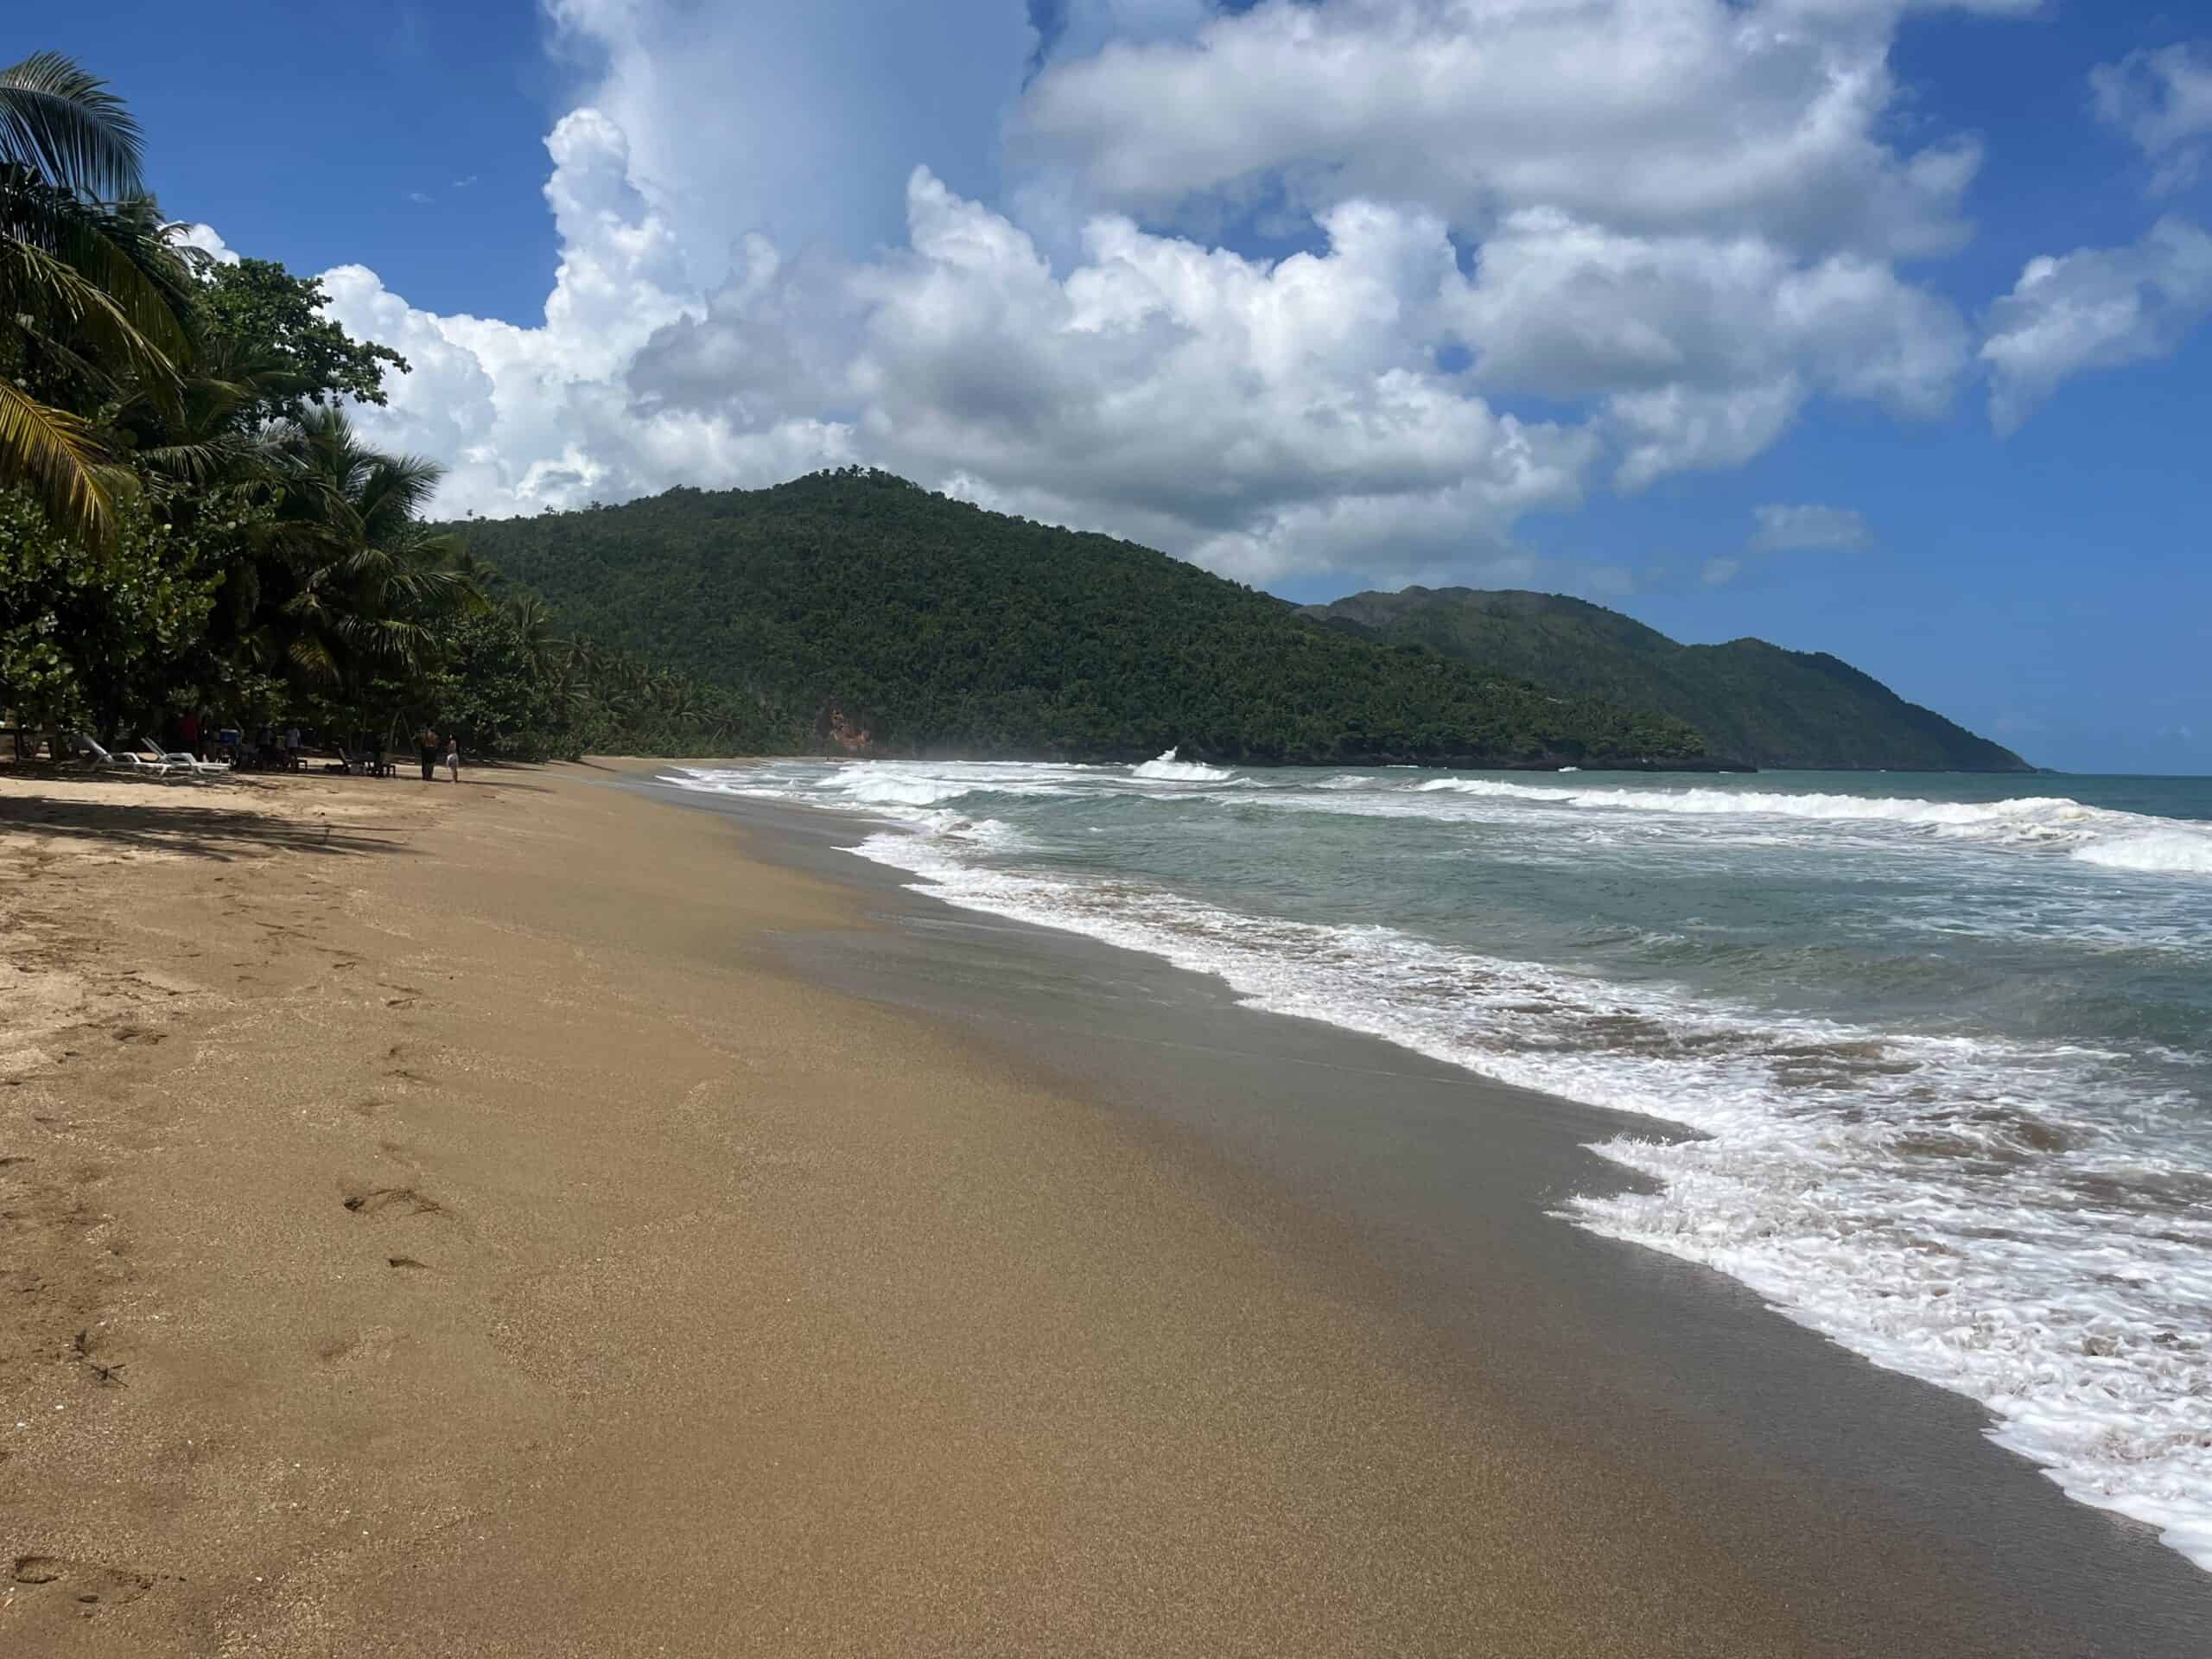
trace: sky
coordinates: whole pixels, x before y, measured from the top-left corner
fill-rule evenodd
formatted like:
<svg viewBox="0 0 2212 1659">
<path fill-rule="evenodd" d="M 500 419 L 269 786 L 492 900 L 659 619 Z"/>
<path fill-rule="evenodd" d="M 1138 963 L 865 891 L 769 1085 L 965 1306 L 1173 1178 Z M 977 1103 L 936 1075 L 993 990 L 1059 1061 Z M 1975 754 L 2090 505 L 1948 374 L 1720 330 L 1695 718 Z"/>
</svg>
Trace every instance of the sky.
<svg viewBox="0 0 2212 1659">
<path fill-rule="evenodd" d="M 830 465 L 874 464 L 1000 511 L 1122 535 L 1299 601 L 1416 582 L 1568 591 L 1613 605 L 1688 642 L 1756 636 L 1837 655 L 2038 763 L 2068 770 L 2211 772 L 2212 16 L 2190 0 L 583 0 L 152 4 L 94 2 L 42 16 L 40 39 L 114 82 L 143 123 L 162 207 L 203 244 L 322 276 L 334 315 L 411 362 L 367 434 L 446 464 L 445 510 L 493 516 L 622 500 L 678 485 L 755 487 Z"/>
</svg>

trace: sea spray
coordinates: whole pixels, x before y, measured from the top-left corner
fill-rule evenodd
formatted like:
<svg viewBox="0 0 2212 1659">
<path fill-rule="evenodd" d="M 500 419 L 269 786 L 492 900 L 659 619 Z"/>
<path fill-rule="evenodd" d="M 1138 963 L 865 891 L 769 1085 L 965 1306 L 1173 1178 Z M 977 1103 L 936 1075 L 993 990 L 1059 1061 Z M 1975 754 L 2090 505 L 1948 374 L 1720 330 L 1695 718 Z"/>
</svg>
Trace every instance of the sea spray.
<svg viewBox="0 0 2212 1659">
<path fill-rule="evenodd" d="M 1132 768 L 1131 775 L 1135 778 L 1160 781 L 1183 783 L 1217 783 L 1229 781 L 1236 776 L 1234 772 L 1179 760 L 1179 749 L 1172 747 L 1154 760 Z"/>
</svg>

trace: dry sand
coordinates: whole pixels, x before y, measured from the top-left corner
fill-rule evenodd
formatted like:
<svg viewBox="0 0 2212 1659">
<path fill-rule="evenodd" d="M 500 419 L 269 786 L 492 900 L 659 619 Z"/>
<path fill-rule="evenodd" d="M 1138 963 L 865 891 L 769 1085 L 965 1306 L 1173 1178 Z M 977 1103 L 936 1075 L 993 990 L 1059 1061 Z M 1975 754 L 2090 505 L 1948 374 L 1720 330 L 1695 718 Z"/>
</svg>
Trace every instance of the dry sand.
<svg viewBox="0 0 2212 1659">
<path fill-rule="evenodd" d="M 194 785 L 0 780 L 0 1654 L 1182 1654 L 1777 1655 L 1847 1651 L 1729 1557 L 1666 1492 L 1532 1427 L 1529 1412 L 1421 1364 L 1433 1334 L 1314 1267 L 1279 1211 L 1224 1203 L 1197 1159 L 973 1033 L 809 986 L 783 966 L 779 933 L 866 927 L 851 892 L 748 858 L 735 826 L 606 787 L 602 769 L 472 772 L 461 785 L 315 777 Z"/>
</svg>

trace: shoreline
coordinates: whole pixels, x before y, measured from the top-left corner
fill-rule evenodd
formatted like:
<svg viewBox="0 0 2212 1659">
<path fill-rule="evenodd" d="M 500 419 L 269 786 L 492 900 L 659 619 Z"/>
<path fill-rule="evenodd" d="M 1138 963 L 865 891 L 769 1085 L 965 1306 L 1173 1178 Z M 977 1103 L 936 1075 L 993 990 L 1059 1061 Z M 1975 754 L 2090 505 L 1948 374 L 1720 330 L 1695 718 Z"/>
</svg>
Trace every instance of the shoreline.
<svg viewBox="0 0 2212 1659">
<path fill-rule="evenodd" d="M 793 942 L 794 963 L 840 988 L 978 1027 L 1055 1075 L 1071 1071 L 1080 1085 L 1296 1192 L 1306 1205 L 1354 1217 L 1388 1256 L 1395 1294 L 1461 1344 L 1495 1355 L 1538 1333 L 1569 1357 L 1515 1356 L 1525 1387 L 1570 1370 L 1600 1382 L 1611 1404 L 1589 1414 L 1589 1433 L 1611 1433 L 1618 1412 L 1681 1423 L 1718 1416 L 1733 1456 L 1772 1464 L 1783 1478 L 1848 1484 L 1890 1535 L 1918 1535 L 1913 1552 L 1951 1557 L 1943 1572 L 1972 1576 L 1974 1557 L 2011 1554 L 2024 1586 L 2010 1652 L 2044 1652 L 2051 1627 L 2081 1618 L 2075 1651 L 2165 1651 L 2150 1625 L 2126 1638 L 2139 1595 L 2153 1606 L 2164 1582 L 2197 1611 L 2173 1623 L 2173 1653 L 2199 1652 L 2189 1620 L 2212 1621 L 2212 1578 L 2158 1540 L 2157 1527 L 2070 1499 L 2037 1464 L 1991 1440 L 1998 1421 L 1974 1401 L 1858 1356 L 1719 1271 L 1588 1230 L 1553 1212 L 1564 1198 L 1643 1188 L 1646 1179 L 1592 1149 L 1624 1133 L 1654 1141 L 1696 1138 L 1679 1123 L 1567 1100 L 1496 1080 L 1336 1025 L 1249 1008 L 1220 980 L 1083 934 L 963 908 L 934 897 L 925 879 L 851 853 L 876 821 L 798 805 L 640 785 L 669 804 L 728 815 L 762 831 L 757 851 L 794 869 L 864 888 L 874 916 L 905 936 L 890 961 L 880 943 L 864 956 L 830 935 Z M 1326 1089 L 1290 1089 L 1306 1115 L 1287 1121 L 1246 1109 L 1218 1084 L 1198 1100 L 1182 1056 L 1235 1067 L 1335 1070 L 1359 1096 L 1355 1117 L 1334 1110 Z M 1497 1253 L 1510 1249 L 1538 1259 L 1516 1264 L 1541 1314 L 1499 1316 L 1466 1305 L 1466 1286 L 1494 1279 Z M 1541 1327 L 1571 1287 L 1588 1325 L 1579 1344 Z M 2113 1547 L 2148 1569 L 2137 1591 L 2116 1594 Z M 1700 1483 L 1656 1447 L 1648 1461 L 1664 1482 Z M 1503 1131 L 1507 1158 L 1470 1154 L 1476 1137 Z M 1732 1529 L 1748 1549 L 1762 1548 L 1762 1522 Z M 1605 1372 L 1631 1357 L 1642 1369 L 1634 1382 Z M 1075 999 L 1082 1010 L 1036 1020 L 1036 1001 L 1063 1009 Z M 1740 1501 L 1706 1481 L 1716 1509 Z M 1050 963 L 1052 996 L 1031 997 Z M 1979 1652 L 1964 1630 L 1947 1650 Z M 1419 1102 L 1423 1089 L 1451 1102 L 1439 1109 Z M 1993 1611 L 1982 1636 L 2016 1619 Z M 1897 1570 L 1910 1579 L 1925 1566 L 1899 1559 Z M 946 953 L 958 952 L 963 970 L 945 975 Z M 1847 1404 L 1855 1421 L 1826 1421 Z"/>
<path fill-rule="evenodd" d="M 1968 1404 L 1853 1360 L 1716 1276 L 1548 1220 L 1545 1205 L 1611 1171 L 1580 1146 L 1624 1120 L 1518 1093 L 1335 1028 L 1237 1009 L 1223 987 L 1093 942 L 949 910 L 786 811 L 664 811 L 639 768 L 476 773 L 458 791 L 366 779 L 296 792 L 358 816 L 253 828 L 215 791 L 83 806 L 63 829 L 0 797 L 0 851 L 39 919 L 38 971 L 89 987 L 0 1090 L 14 1302 L 41 1310 L 4 1352 L 0 1476 L 0 1645 L 34 1653 L 1243 1652 L 2182 1655 L 2212 1625 L 2212 1581 L 2131 1525 L 2070 1503 L 2023 1462 L 1983 1442 Z"/>
</svg>

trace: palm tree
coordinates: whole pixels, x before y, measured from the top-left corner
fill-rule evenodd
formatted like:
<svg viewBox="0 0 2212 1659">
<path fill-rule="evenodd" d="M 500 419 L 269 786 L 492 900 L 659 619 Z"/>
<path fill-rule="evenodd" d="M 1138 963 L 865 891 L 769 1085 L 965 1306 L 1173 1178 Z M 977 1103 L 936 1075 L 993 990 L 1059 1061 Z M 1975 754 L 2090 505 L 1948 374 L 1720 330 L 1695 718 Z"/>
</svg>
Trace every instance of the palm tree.
<svg viewBox="0 0 2212 1659">
<path fill-rule="evenodd" d="M 0 486 L 25 483 L 35 490 L 57 525 L 96 537 L 109 531 L 118 493 L 129 487 L 129 474 L 113 463 L 90 421 L 34 387 L 43 381 L 110 391 L 132 385 L 172 387 L 189 347 L 181 315 L 189 276 L 143 189 L 139 131 L 122 102 L 104 83 L 59 54 L 43 51 L 0 71 Z"/>
<path fill-rule="evenodd" d="M 360 442 L 342 409 L 311 409 L 300 423 L 278 429 L 272 440 L 283 486 L 282 501 L 270 534 L 281 554 L 289 592 L 277 608 L 288 637 L 283 648 L 294 668 L 309 681 L 334 688 L 356 684 L 375 671 L 417 674 L 435 665 L 454 616 L 486 602 L 457 535 L 432 532 L 420 519 L 443 470 L 426 459 L 382 454 Z"/>
<path fill-rule="evenodd" d="M 510 601 L 505 610 L 524 662 L 537 678 L 556 680 L 561 677 L 562 658 L 569 645 L 553 636 L 554 617 L 537 594 L 524 593 Z"/>
<path fill-rule="evenodd" d="M 218 334 L 200 342 L 191 369 L 173 385 L 134 388 L 114 405 L 111 423 L 130 448 L 131 460 L 157 489 L 168 493 L 240 484 L 272 484 L 278 461 L 272 434 L 259 424 L 253 412 L 264 399 L 296 391 L 307 378 L 270 353 Z"/>
</svg>

